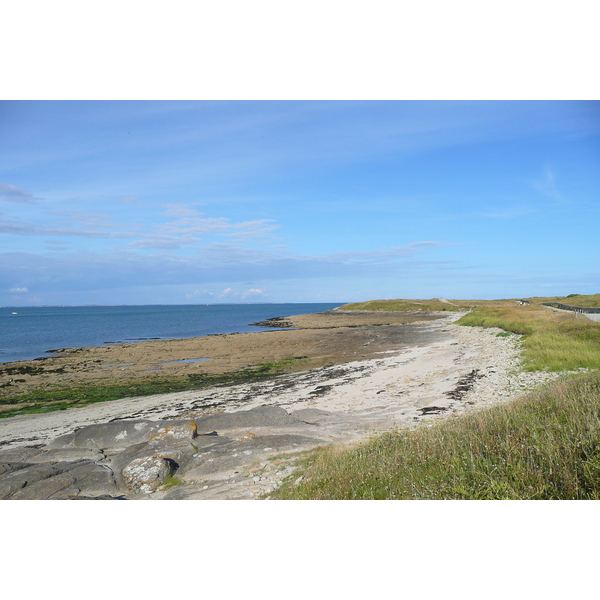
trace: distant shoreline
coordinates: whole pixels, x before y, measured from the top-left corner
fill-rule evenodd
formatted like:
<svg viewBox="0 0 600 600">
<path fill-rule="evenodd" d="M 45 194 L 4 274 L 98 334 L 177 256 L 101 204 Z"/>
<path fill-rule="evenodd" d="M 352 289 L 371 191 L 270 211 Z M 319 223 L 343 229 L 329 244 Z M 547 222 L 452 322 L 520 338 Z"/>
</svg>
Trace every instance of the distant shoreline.
<svg viewBox="0 0 600 600">
<path fill-rule="evenodd" d="M 0 382 L 4 397 L 0 409 L 7 416 L 23 409 L 32 410 L 38 405 L 60 408 L 85 403 L 85 390 L 93 386 L 95 398 L 121 393 L 114 386 L 125 386 L 124 394 L 131 395 L 139 385 L 150 394 L 173 389 L 193 389 L 196 381 L 198 387 L 244 378 L 244 373 L 265 375 L 304 370 L 369 358 L 404 346 L 431 340 L 431 335 L 412 324 L 438 320 L 442 313 L 353 313 L 327 311 L 320 313 L 284 317 L 291 328 L 267 328 L 263 331 L 209 335 L 182 339 L 144 341 L 106 346 L 62 349 L 45 358 L 0 365 Z M 61 392 L 53 396 L 53 389 Z"/>
<path fill-rule="evenodd" d="M 252 323 L 273 317 L 292 314 L 321 312 L 339 305 L 335 303 L 249 303 L 245 304 L 189 305 L 135 305 L 83 307 L 26 307 L 0 310 L 0 364 L 48 357 L 51 350 L 86 347 L 100 347 L 122 343 L 129 343 L 151 340 L 187 339 L 206 335 L 260 331 Z"/>
</svg>

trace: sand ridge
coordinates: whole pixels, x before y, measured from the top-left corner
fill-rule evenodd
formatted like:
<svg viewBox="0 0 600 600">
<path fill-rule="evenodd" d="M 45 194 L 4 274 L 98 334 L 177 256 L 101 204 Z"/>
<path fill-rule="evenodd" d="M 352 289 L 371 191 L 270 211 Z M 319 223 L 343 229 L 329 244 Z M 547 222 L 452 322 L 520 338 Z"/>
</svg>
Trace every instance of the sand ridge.
<svg viewBox="0 0 600 600">
<path fill-rule="evenodd" d="M 75 387 L 88 384 L 97 384 L 150 382 L 154 379 L 182 378 L 191 375 L 231 373 L 252 366 L 295 358 L 287 368 L 288 371 L 304 370 L 376 356 L 378 352 L 392 350 L 400 345 L 412 343 L 426 335 L 414 324 L 434 320 L 445 313 L 349 313 L 329 311 L 324 313 L 286 317 L 286 321 L 293 329 L 214 335 L 184 339 L 160 340 L 85 348 L 62 349 L 51 354 L 47 358 L 0 364 L 0 392 L 6 397 L 35 390 L 56 387 Z"/>
</svg>

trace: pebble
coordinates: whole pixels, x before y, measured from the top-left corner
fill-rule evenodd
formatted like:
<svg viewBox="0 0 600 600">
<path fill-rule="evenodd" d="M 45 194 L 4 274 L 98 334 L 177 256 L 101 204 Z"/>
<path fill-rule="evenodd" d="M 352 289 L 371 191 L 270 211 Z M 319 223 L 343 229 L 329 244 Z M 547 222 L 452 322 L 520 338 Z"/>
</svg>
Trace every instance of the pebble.
<svg viewBox="0 0 600 600">
<path fill-rule="evenodd" d="M 468 403 L 478 407 L 495 405 L 531 391 L 566 374 L 571 374 L 575 372 L 522 371 L 523 361 L 521 355 L 521 341 L 523 336 L 516 334 L 504 337 L 497 337 L 504 330 L 497 328 L 491 328 L 467 327 L 453 324 L 449 326 L 460 343 L 466 344 L 475 355 L 481 377 L 476 380 L 472 389 L 465 395 L 464 400 Z"/>
</svg>

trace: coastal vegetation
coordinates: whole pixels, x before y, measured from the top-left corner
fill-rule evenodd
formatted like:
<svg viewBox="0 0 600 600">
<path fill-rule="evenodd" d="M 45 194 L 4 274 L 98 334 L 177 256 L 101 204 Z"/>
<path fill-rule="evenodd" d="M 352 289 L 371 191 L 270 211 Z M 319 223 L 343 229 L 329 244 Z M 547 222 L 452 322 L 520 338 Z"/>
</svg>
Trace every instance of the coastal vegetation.
<svg viewBox="0 0 600 600">
<path fill-rule="evenodd" d="M 473 301 L 471 309 L 457 322 L 464 326 L 494 327 L 522 335 L 523 368 L 528 370 L 571 371 L 578 369 L 588 371 L 575 376 L 565 376 L 549 385 L 506 404 L 437 422 L 425 427 L 382 434 L 354 447 L 329 447 L 315 450 L 305 455 L 299 472 L 294 473 L 295 482 L 302 475 L 300 484 L 288 482 L 270 496 L 281 499 L 600 499 L 600 323 L 569 313 L 555 312 L 543 306 L 542 302 L 559 302 L 585 307 L 599 306 L 600 294 L 590 296 L 572 295 L 568 297 L 530 298 L 523 305 L 512 300 Z M 357 310 L 373 310 L 378 301 Z M 384 301 L 401 305 L 406 301 Z"/>
<path fill-rule="evenodd" d="M 27 393 L 0 397 L 0 419 L 20 414 L 42 413 L 89 405 L 95 403 L 130 397 L 148 396 L 155 394 L 176 392 L 220 386 L 235 385 L 261 381 L 285 372 L 291 365 L 303 361 L 304 357 L 293 357 L 277 361 L 252 365 L 238 371 L 219 374 L 192 374 L 178 378 L 148 377 L 142 380 L 118 384 L 89 384 L 76 387 L 56 387 L 31 391 Z"/>
<path fill-rule="evenodd" d="M 436 422 L 428 427 L 385 433 L 353 448 L 329 447 L 315 450 L 304 457 L 301 470 L 293 474 L 292 479 L 297 481 L 300 472 L 304 478 L 296 486 L 291 480 L 270 495 L 278 499 L 600 499 L 600 372 L 591 372 L 561 381 L 506 404 Z"/>
<path fill-rule="evenodd" d="M 593 321 L 580 314 L 565 312 L 555 312 L 540 304 L 547 299 L 532 299 L 529 304 L 523 305 L 510 304 L 505 302 L 490 302 L 478 306 L 458 320 L 458 324 L 468 326 L 497 327 L 506 331 L 523 335 L 522 344 L 523 368 L 529 371 L 545 370 L 550 371 L 569 371 L 582 368 L 589 369 L 600 369 L 600 322 Z M 579 297 L 584 301 L 589 299 Z"/>
<path fill-rule="evenodd" d="M 376 300 L 354 303 L 350 303 L 339 307 L 339 310 L 348 311 L 372 311 L 383 312 L 416 311 L 420 312 L 427 311 L 450 311 L 454 312 L 458 311 L 469 310 L 473 305 L 472 301 L 457 300 L 447 301 L 438 298 L 429 300 L 405 300 L 401 299 L 391 300 Z"/>
<path fill-rule="evenodd" d="M 523 368 L 527 370 L 568 371 L 581 368 L 600 369 L 600 324 L 574 312 L 555 312 L 542 303 L 556 302 L 583 307 L 600 307 L 600 294 L 588 295 L 571 294 L 563 297 L 533 297 L 521 300 L 527 303 L 521 304 L 513 299 L 488 301 L 482 300 L 378 300 L 344 305 L 339 309 L 346 311 L 385 311 L 436 310 L 469 311 L 456 322 L 464 326 L 495 327 L 513 333 L 523 335 Z"/>
</svg>

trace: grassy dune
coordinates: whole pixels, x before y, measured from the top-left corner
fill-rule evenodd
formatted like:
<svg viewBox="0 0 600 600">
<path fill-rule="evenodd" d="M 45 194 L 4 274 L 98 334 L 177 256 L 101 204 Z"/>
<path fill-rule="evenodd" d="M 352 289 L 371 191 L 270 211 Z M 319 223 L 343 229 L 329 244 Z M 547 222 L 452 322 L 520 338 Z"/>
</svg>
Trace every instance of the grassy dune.
<svg viewBox="0 0 600 600">
<path fill-rule="evenodd" d="M 573 377 L 565 378 L 507 404 L 437 422 L 427 427 L 386 433 L 350 449 L 338 446 L 318 449 L 306 455 L 300 473 L 305 477 L 298 486 L 288 482 L 271 496 L 280 499 L 600 499 L 600 323 L 567 313 L 557 313 L 541 306 L 541 302 L 559 302 L 576 306 L 597 306 L 600 299 L 599 295 L 527 299 L 531 304 L 521 305 L 513 300 L 471 301 L 472 310 L 458 321 L 462 325 L 499 328 L 522 335 L 524 369 L 563 371 L 584 368 L 592 371 Z M 371 310 L 382 301 L 349 305 L 363 307 L 357 310 Z M 383 301 L 407 307 L 412 301 Z M 451 301 L 465 308 L 469 301 Z"/>
<path fill-rule="evenodd" d="M 457 322 L 462 325 L 486 327 L 499 327 L 507 331 L 524 335 L 522 343 L 523 349 L 524 368 L 531 371 L 540 370 L 554 371 L 573 370 L 580 368 L 600 369 L 600 322 L 594 322 L 581 315 L 576 316 L 575 313 L 555 312 L 531 299 L 531 304 L 522 306 L 516 304 L 496 303 L 491 302 L 477 307 Z"/>
<path fill-rule="evenodd" d="M 304 463 L 304 481 L 296 486 L 289 482 L 270 496 L 284 499 L 600 499 L 600 373 L 590 373 L 557 383 L 508 404 L 438 422 L 415 430 L 386 433 L 351 450 L 335 447 L 320 449 L 309 454 Z"/>
<path fill-rule="evenodd" d="M 529 304 L 520 305 L 513 299 L 488 301 L 484 300 L 449 300 L 443 303 L 440 299 L 424 300 L 379 300 L 348 304 L 339 308 L 343 310 L 362 311 L 471 311 L 457 322 L 463 326 L 498 327 L 511 332 L 524 335 L 523 350 L 524 368 L 531 371 L 540 370 L 557 371 L 583 368 L 600 369 L 600 322 L 595 322 L 575 313 L 555 312 L 541 304 L 545 302 L 558 302 L 569 305 L 585 307 L 595 307 L 600 305 L 600 294 L 586 296 L 573 294 L 562 297 L 540 297 L 528 298 Z"/>
<path fill-rule="evenodd" d="M 469 310 L 473 305 L 473 301 L 469 301 L 453 300 L 445 302 L 439 299 L 423 300 L 375 300 L 363 302 L 346 304 L 339 308 L 340 310 L 355 311 L 388 311 L 392 312 L 403 311 L 458 311 Z"/>
</svg>

